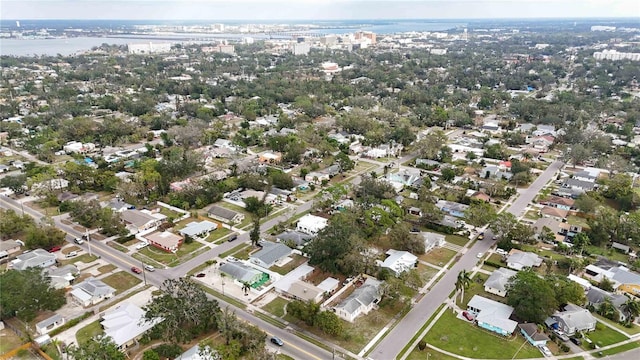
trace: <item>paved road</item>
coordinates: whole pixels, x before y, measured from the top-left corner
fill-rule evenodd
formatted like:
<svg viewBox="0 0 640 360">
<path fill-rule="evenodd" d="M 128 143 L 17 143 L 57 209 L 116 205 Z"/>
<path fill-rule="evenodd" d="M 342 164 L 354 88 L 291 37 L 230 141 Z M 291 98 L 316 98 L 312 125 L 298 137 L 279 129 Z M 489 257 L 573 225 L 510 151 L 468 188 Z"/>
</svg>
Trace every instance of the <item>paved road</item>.
<svg viewBox="0 0 640 360">
<path fill-rule="evenodd" d="M 228 307 L 234 311 L 239 318 L 257 326 L 271 336 L 277 336 L 285 342 L 285 346 L 278 348 L 279 352 L 290 356 L 296 359 L 314 359 L 318 360 L 331 359 L 332 354 L 321 348 L 302 339 L 295 335 L 277 327 L 256 317 L 243 309 L 238 308 L 221 300 L 216 298 L 221 307 Z M 182 277 L 192 268 L 210 259 L 248 239 L 248 234 L 242 234 L 238 240 L 230 243 L 225 243 L 207 252 L 176 268 L 164 269 L 159 269 L 153 272 L 146 271 L 139 275 L 132 274 L 152 285 L 159 287 L 165 279 Z M 132 266 L 142 268 L 142 262 L 110 247 L 103 242 L 94 240 L 77 246 L 88 252 L 99 256 L 106 261 L 128 272 Z M 59 218 L 54 218 L 55 225 L 68 234 L 66 239 L 70 242 L 84 234 L 61 222 Z M 22 209 L 20 203 L 5 196 L 0 196 L 0 207 L 13 210 L 20 213 Z M 25 205 L 24 212 L 36 219 L 41 219 L 43 215 Z M 270 227 L 276 224 L 281 219 L 277 218 L 267 222 L 264 228 Z M 300 212 L 307 210 L 309 205 L 298 208 Z M 276 349 L 269 341 L 266 346 Z"/>
<path fill-rule="evenodd" d="M 407 343 L 446 300 L 455 289 L 455 284 L 459 272 L 465 269 L 470 271 L 478 262 L 477 253 L 486 253 L 496 242 L 488 240 L 478 241 L 471 247 L 469 251 L 460 258 L 443 277 L 384 338 L 369 355 L 372 359 L 381 360 L 395 359 Z M 561 162 L 556 161 L 545 170 L 527 190 L 523 190 L 519 197 L 507 210 L 517 216 L 524 210 L 538 192 L 555 174 L 558 169 L 562 166 Z"/>
</svg>

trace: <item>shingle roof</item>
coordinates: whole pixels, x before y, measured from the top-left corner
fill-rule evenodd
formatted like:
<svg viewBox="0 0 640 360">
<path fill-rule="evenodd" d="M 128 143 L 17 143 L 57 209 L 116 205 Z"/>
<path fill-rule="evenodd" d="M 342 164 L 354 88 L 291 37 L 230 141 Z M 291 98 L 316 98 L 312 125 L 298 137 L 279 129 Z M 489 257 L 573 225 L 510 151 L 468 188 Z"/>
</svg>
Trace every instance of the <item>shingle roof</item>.
<svg viewBox="0 0 640 360">
<path fill-rule="evenodd" d="M 554 315 L 555 317 L 560 318 L 566 323 L 569 328 L 584 329 L 589 327 L 589 324 L 595 323 L 596 321 L 592 314 L 588 310 L 572 304 L 568 304 L 563 312 L 556 312 Z"/>
<path fill-rule="evenodd" d="M 493 272 L 484 284 L 485 287 L 489 287 L 501 291 L 505 291 L 508 283 L 511 278 L 516 275 L 517 272 L 506 268 L 500 268 L 493 271 Z"/>
<path fill-rule="evenodd" d="M 260 277 L 261 272 L 251 267 L 245 265 L 239 262 L 227 262 L 220 266 L 220 270 L 224 273 L 241 282 L 250 282 L 255 280 L 259 275 Z"/>
<path fill-rule="evenodd" d="M 292 251 L 292 249 L 282 243 L 262 242 L 261 245 L 263 246 L 261 250 L 257 252 L 250 256 L 251 259 L 259 260 L 263 263 L 270 265 L 284 257 L 288 256 Z"/>
<path fill-rule="evenodd" d="M 286 231 L 275 236 L 277 240 L 284 241 L 292 241 L 298 246 L 306 244 L 309 241 L 315 237 L 301 232 L 295 231 Z"/>
<path fill-rule="evenodd" d="M 235 217 L 238 213 L 234 211 L 220 206 L 214 205 L 208 210 L 208 214 L 216 216 L 224 219 L 231 220 Z"/>
<path fill-rule="evenodd" d="M 380 298 L 380 286 L 382 282 L 371 278 L 367 278 L 364 284 L 358 288 L 342 302 L 336 307 L 343 309 L 348 313 L 352 313 L 361 306 L 368 306 Z"/>
<path fill-rule="evenodd" d="M 74 290 L 80 289 L 91 296 L 96 297 L 107 295 L 116 291 L 115 289 L 106 284 L 100 280 L 92 277 L 90 277 L 79 283 L 73 286 Z"/>
<path fill-rule="evenodd" d="M 105 335 L 112 338 L 116 345 L 121 346 L 141 335 L 163 320 L 160 317 L 149 321 L 144 321 L 145 311 L 135 305 L 130 303 L 123 303 L 105 313 L 102 318 L 101 324 L 105 331 Z"/>
</svg>

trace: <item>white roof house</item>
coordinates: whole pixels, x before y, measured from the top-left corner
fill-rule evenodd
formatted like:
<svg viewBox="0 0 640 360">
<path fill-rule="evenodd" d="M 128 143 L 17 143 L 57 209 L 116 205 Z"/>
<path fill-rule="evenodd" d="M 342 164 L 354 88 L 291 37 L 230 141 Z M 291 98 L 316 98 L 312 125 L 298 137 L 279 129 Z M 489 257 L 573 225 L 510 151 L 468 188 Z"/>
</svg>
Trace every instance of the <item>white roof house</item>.
<svg viewBox="0 0 640 360">
<path fill-rule="evenodd" d="M 389 255 L 380 265 L 381 267 L 386 268 L 390 270 L 397 276 L 404 272 L 414 268 L 417 262 L 418 258 L 414 255 L 406 251 L 400 251 L 391 249 L 385 254 Z"/>
<path fill-rule="evenodd" d="M 445 235 L 440 234 L 431 232 L 422 232 L 421 235 L 424 239 L 425 243 L 425 252 L 427 252 L 437 247 L 442 247 L 445 243 L 445 239 L 446 239 Z"/>
<path fill-rule="evenodd" d="M 382 296 L 381 289 L 382 282 L 372 278 L 367 278 L 364 284 L 357 289 L 337 306 L 335 307 L 336 315 L 352 323 L 359 314 L 366 314 L 371 311 L 380 300 Z"/>
<path fill-rule="evenodd" d="M 149 321 L 144 321 L 145 312 L 139 307 L 131 303 L 122 303 L 115 308 L 106 312 L 102 317 L 101 325 L 104 329 L 105 335 L 111 337 L 120 350 L 129 347 L 137 342 L 143 334 L 163 320 L 160 317 Z"/>
<path fill-rule="evenodd" d="M 24 270 L 28 268 L 34 267 L 38 267 L 45 268 L 55 264 L 56 262 L 56 256 L 48 251 L 41 249 L 35 249 L 35 250 L 19 255 L 15 259 L 11 261 L 11 268 L 18 270 Z"/>
<path fill-rule="evenodd" d="M 475 318 L 479 327 L 507 336 L 513 333 L 518 323 L 510 319 L 510 317 L 514 310 L 511 306 L 477 295 L 474 295 L 467 305 L 467 310 L 475 315 Z"/>
<path fill-rule="evenodd" d="M 519 271 L 526 268 L 539 267 L 542 263 L 543 259 L 536 254 L 529 252 L 523 252 L 516 250 L 512 250 L 509 255 L 507 259 L 507 266 L 512 269 L 514 269 Z"/>
<path fill-rule="evenodd" d="M 65 324 L 66 322 L 65 318 L 58 314 L 54 314 L 54 315 L 42 321 L 38 322 L 35 326 L 38 334 L 43 335 Z"/>
<path fill-rule="evenodd" d="M 74 300 L 85 307 L 97 304 L 98 303 L 115 295 L 116 290 L 103 282 L 93 277 L 90 277 L 85 280 L 73 286 L 73 289 L 70 293 Z"/>
<path fill-rule="evenodd" d="M 505 297 L 507 293 L 507 285 L 511 278 L 516 275 L 517 272 L 506 268 L 500 268 L 493 271 L 493 272 L 484 284 L 484 288 L 486 292 L 500 296 Z"/>
<path fill-rule="evenodd" d="M 308 214 L 300 218 L 298 222 L 296 227 L 296 231 L 297 231 L 311 235 L 317 235 L 320 231 L 328 226 L 328 220 L 322 217 L 317 216 Z"/>
<path fill-rule="evenodd" d="M 198 236 L 207 235 L 212 231 L 217 230 L 218 224 L 206 220 L 198 222 L 191 222 L 186 225 L 183 229 L 179 230 L 179 233 L 184 236 L 194 237 Z"/>
</svg>

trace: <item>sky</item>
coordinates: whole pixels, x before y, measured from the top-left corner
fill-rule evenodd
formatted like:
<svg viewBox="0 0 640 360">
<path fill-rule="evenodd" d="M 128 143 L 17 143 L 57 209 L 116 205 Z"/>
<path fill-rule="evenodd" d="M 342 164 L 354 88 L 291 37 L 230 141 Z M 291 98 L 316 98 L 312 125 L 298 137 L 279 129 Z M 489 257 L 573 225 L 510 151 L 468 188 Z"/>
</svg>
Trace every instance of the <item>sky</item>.
<svg viewBox="0 0 640 360">
<path fill-rule="evenodd" d="M 500 18 L 566 18 L 603 17 L 640 17 L 640 0 L 107 0 L 0 0 L 0 19 L 111 19 L 134 20 L 332 20 L 365 19 L 477 19 Z"/>
</svg>

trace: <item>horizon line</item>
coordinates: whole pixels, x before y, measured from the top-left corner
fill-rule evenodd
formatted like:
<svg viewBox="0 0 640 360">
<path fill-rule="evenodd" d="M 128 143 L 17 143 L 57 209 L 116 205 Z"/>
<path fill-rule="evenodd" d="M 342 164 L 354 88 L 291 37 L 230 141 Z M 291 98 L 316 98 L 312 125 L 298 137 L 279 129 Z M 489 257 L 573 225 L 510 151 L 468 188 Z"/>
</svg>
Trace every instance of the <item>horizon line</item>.
<svg viewBox="0 0 640 360">
<path fill-rule="evenodd" d="M 162 18 L 138 19 L 112 18 L 107 19 L 93 18 L 89 19 L 75 18 L 52 18 L 48 19 L 40 18 L 14 18 L 0 19 L 0 21 L 19 21 L 24 20 L 47 21 L 226 21 L 284 21 L 282 22 L 291 21 L 370 21 L 374 20 L 378 21 L 382 20 L 391 21 L 414 21 L 419 20 L 426 21 L 457 21 L 462 20 L 466 21 L 473 20 L 523 20 L 527 21 L 544 20 L 609 20 L 614 19 L 618 20 L 622 19 L 635 20 L 640 21 L 640 16 L 608 16 L 606 17 L 516 17 L 474 18 L 369 18 L 355 19 L 351 18 L 311 19 L 306 18 L 276 19 L 248 19 L 244 18 L 224 19 L 160 19 Z"/>
</svg>

